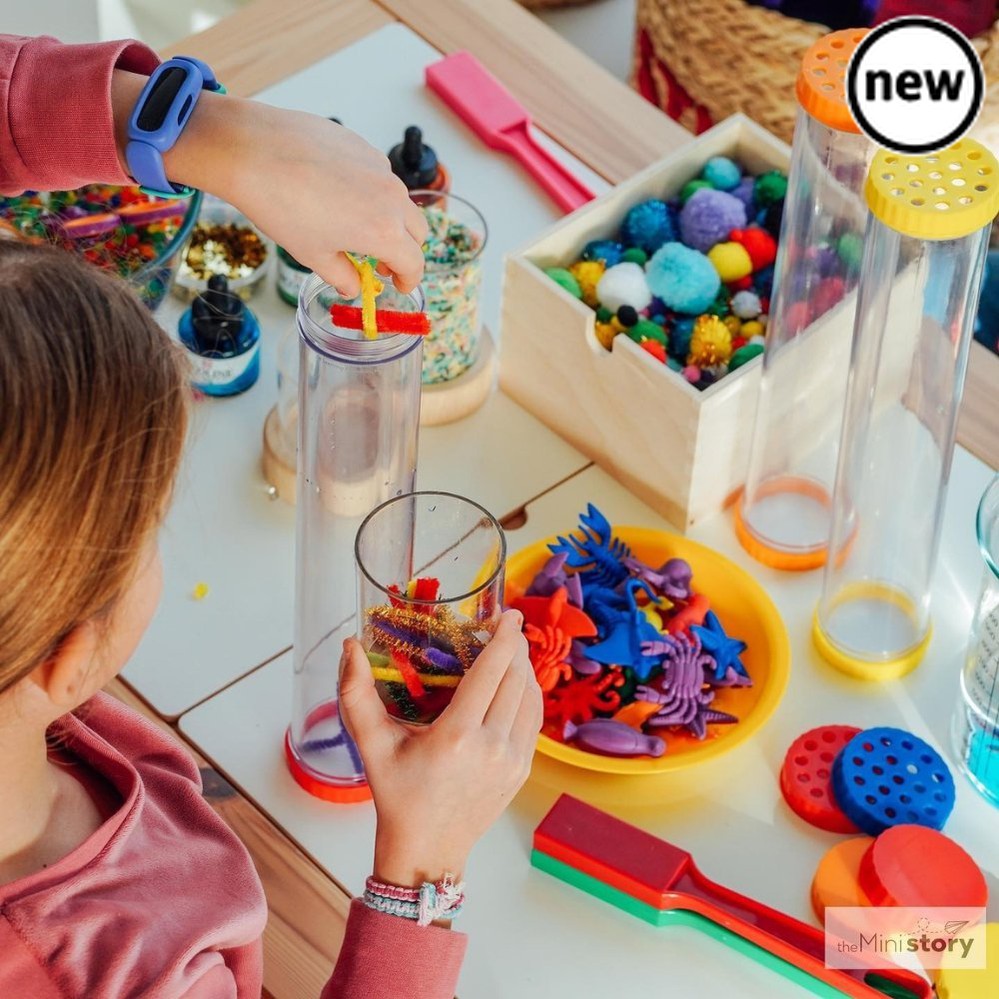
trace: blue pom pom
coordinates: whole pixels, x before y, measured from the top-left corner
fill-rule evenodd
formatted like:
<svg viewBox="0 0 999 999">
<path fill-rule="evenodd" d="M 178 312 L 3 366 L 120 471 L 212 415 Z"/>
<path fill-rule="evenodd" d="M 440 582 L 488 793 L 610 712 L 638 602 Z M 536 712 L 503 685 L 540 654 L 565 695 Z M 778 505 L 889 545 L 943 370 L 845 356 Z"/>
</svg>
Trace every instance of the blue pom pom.
<svg viewBox="0 0 999 999">
<path fill-rule="evenodd" d="M 716 156 L 708 160 L 702 171 L 703 178 L 711 183 L 717 190 L 729 191 L 735 188 L 740 183 L 741 171 L 737 164 L 728 157 Z"/>
<path fill-rule="evenodd" d="M 683 319 L 677 321 L 670 330 L 669 339 L 669 353 L 685 362 L 688 355 L 694 324 L 694 319 Z"/>
<path fill-rule="evenodd" d="M 696 315 L 705 311 L 713 303 L 721 284 L 718 274 L 711 262 L 704 254 L 676 242 L 670 242 L 658 250 L 649 261 L 646 271 L 646 277 L 650 290 L 670 309 L 683 313 Z"/>
<path fill-rule="evenodd" d="M 745 205 L 748 217 L 755 209 L 753 202 L 755 179 L 752 175 L 746 175 L 730 193 Z"/>
<path fill-rule="evenodd" d="M 775 271 L 773 264 L 766 267 L 762 268 L 752 276 L 753 290 L 762 297 L 771 297 Z"/>
<path fill-rule="evenodd" d="M 608 269 L 621 262 L 624 247 L 616 241 L 608 239 L 598 239 L 588 242 L 582 252 L 582 258 L 586 260 L 602 260 Z"/>
<path fill-rule="evenodd" d="M 697 191 L 689 198 L 679 215 L 681 239 L 689 246 L 704 253 L 717 243 L 728 240 L 730 232 L 734 229 L 744 228 L 746 224 L 746 208 L 739 199 L 726 192 L 705 188 Z"/>
<path fill-rule="evenodd" d="M 620 236 L 624 245 L 639 247 L 649 254 L 653 253 L 666 243 L 677 240 L 677 229 L 674 215 L 665 202 L 653 199 L 635 205 L 628 212 L 621 226 Z"/>
</svg>

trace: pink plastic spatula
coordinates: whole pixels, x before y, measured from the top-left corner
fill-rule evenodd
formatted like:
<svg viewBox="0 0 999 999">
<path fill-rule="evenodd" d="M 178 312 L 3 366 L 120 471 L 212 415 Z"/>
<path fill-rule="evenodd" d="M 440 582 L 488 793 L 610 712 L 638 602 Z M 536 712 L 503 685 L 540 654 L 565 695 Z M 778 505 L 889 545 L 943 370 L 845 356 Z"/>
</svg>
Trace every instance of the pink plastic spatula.
<svg viewBox="0 0 999 999">
<path fill-rule="evenodd" d="M 520 161 L 560 208 L 567 212 L 572 211 L 594 198 L 595 194 L 538 144 L 531 130 L 531 120 L 527 111 L 485 67 L 469 52 L 459 50 L 428 66 L 425 71 L 426 85 L 443 99 L 488 146 L 509 154 Z"/>
</svg>

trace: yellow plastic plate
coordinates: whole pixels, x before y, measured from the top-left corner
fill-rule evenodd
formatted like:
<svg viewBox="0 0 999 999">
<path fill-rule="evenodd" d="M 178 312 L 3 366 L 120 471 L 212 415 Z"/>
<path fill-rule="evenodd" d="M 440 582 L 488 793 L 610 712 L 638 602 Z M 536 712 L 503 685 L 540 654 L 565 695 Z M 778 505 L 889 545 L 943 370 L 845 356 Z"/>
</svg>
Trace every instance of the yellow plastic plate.
<svg viewBox="0 0 999 999">
<path fill-rule="evenodd" d="M 662 733 L 668 748 L 662 757 L 619 758 L 592 754 L 542 734 L 537 747 L 540 753 L 571 766 L 604 774 L 637 776 L 671 774 L 721 757 L 747 741 L 770 718 L 783 696 L 789 676 L 790 648 L 785 627 L 777 609 L 761 586 L 745 571 L 715 551 L 684 537 L 646 528 L 614 527 L 613 534 L 629 546 L 636 557 L 655 568 L 674 556 L 687 560 L 693 569 L 693 590 L 707 595 L 727 634 L 743 640 L 749 646 L 741 658 L 754 682 L 750 688 L 719 688 L 711 707 L 737 715 L 738 724 L 710 726 L 704 741 L 682 731 L 669 729 Z M 506 569 L 506 600 L 520 598 L 551 554 L 547 545 L 556 541 L 554 537 L 527 547 L 508 558 Z"/>
</svg>

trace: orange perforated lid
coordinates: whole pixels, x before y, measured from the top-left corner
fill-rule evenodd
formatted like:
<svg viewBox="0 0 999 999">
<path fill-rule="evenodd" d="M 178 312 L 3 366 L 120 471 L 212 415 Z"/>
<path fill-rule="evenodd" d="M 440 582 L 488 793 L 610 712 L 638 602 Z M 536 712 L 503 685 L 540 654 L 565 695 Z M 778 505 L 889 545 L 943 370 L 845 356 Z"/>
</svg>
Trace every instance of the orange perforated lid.
<svg viewBox="0 0 999 999">
<path fill-rule="evenodd" d="M 853 118 L 846 99 L 845 84 L 846 70 L 850 59 L 857 46 L 867 33 L 868 29 L 843 29 L 829 34 L 814 43 L 805 54 L 796 82 L 796 93 L 799 103 L 811 116 L 830 128 L 844 132 L 856 133 L 860 131 Z"/>
</svg>

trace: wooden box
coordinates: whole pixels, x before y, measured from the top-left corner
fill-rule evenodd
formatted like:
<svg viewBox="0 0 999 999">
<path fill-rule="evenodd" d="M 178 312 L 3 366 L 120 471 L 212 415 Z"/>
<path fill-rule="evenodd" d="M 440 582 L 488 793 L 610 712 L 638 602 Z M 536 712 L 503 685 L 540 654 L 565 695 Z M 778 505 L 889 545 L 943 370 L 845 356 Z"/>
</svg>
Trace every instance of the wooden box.
<svg viewBox="0 0 999 999">
<path fill-rule="evenodd" d="M 731 155 L 752 173 L 788 168 L 790 148 L 742 115 L 734 115 L 553 226 L 530 245 L 507 257 L 504 276 L 500 377 L 502 389 L 681 529 L 723 507 L 742 486 L 756 409 L 761 361 L 758 357 L 701 393 L 625 336 L 616 337 L 609 352 L 595 339 L 595 312 L 561 288 L 542 272 L 546 267 L 567 265 L 578 258 L 588 240 L 613 235 L 630 206 L 649 198 L 671 196 L 714 155 Z"/>
</svg>

